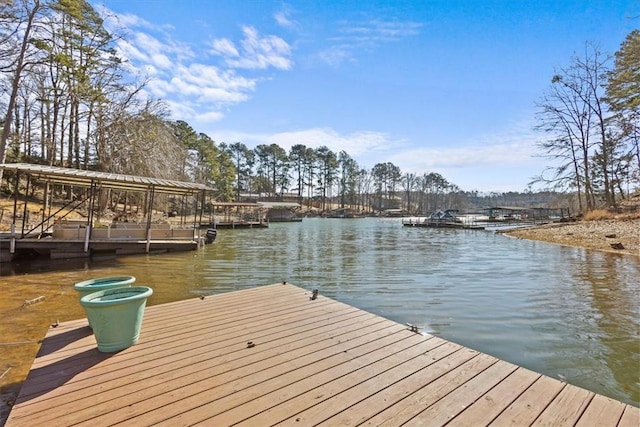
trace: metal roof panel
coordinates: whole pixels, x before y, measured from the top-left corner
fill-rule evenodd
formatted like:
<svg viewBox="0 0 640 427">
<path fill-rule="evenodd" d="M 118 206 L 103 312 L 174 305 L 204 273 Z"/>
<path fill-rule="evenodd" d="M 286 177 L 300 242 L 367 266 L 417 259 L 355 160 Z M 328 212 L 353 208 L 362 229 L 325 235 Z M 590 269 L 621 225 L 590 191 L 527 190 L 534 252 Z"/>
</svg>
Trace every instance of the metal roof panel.
<svg viewBox="0 0 640 427">
<path fill-rule="evenodd" d="M 43 165 L 20 163 L 6 163 L 0 165 L 0 169 L 26 173 L 56 183 L 89 187 L 95 183 L 104 188 L 112 188 L 145 191 L 152 189 L 157 192 L 173 194 L 193 193 L 203 191 L 210 191 L 214 189 L 203 184 L 146 177 L 95 171 L 82 170 Z"/>
</svg>

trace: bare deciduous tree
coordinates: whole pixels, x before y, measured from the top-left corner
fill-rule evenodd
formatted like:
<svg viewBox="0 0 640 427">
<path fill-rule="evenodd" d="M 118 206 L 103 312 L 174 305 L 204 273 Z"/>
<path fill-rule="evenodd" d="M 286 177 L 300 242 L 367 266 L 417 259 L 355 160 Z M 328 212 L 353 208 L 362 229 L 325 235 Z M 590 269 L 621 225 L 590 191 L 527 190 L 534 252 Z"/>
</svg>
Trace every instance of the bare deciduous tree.
<svg viewBox="0 0 640 427">
<path fill-rule="evenodd" d="M 612 174 L 612 162 L 615 158 L 616 148 L 616 139 L 611 137 L 606 107 L 604 103 L 603 80 L 607 72 L 608 57 L 602 54 L 596 46 L 586 43 L 583 56 L 574 55 L 569 67 L 560 69 L 553 77 L 549 88 L 538 105 L 538 128 L 550 136 L 538 144 L 544 155 L 554 161 L 555 165 L 547 169 L 552 172 L 552 177 L 542 176 L 537 180 L 553 184 L 557 187 L 573 189 L 577 192 L 581 207 L 590 210 L 596 206 L 596 196 L 601 197 L 607 205 L 614 205 L 615 201 Z"/>
<path fill-rule="evenodd" d="M 5 162 L 7 141 L 11 130 L 11 125 L 20 87 L 20 81 L 26 68 L 29 64 L 28 59 L 31 38 L 34 31 L 36 17 L 41 8 L 40 0 L 22 0 L 18 3 L 6 2 L 0 3 L 2 20 L 13 20 L 15 30 L 11 30 L 10 23 L 2 24 L 0 28 L 5 29 L 10 29 L 8 34 L 0 35 L 0 39 L 6 41 L 1 45 L 9 47 L 2 50 L 8 59 L 7 63 L 2 69 L 10 73 L 10 89 L 9 98 L 3 121 L 2 132 L 0 136 L 0 163 Z M 11 43 L 15 35 L 19 43 Z M 0 179 L 2 176 L 2 171 L 0 171 Z"/>
</svg>

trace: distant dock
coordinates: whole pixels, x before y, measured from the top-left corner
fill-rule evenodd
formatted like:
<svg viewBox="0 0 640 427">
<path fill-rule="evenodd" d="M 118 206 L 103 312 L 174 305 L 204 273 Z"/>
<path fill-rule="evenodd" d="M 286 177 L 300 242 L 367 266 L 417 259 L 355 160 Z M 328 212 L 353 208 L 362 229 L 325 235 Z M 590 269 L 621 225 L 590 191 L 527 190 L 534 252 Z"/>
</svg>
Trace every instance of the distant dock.
<svg viewBox="0 0 640 427">
<path fill-rule="evenodd" d="M 200 228 L 225 229 L 242 229 L 265 228 L 269 228 L 269 221 L 264 220 L 258 221 L 241 221 L 224 221 L 212 223 L 204 223 L 200 225 Z"/>
<path fill-rule="evenodd" d="M 464 229 L 477 230 L 483 230 L 486 228 L 480 225 L 464 223 L 465 222 L 450 221 L 432 220 L 428 219 L 422 220 L 417 220 L 413 219 L 403 220 L 402 221 L 403 226 L 414 227 L 442 228 Z"/>
<path fill-rule="evenodd" d="M 433 336 L 423 335 L 408 327 L 325 297 L 291 285 L 277 284 L 154 306 L 146 310 L 139 343 L 114 355 L 100 353 L 85 319 L 67 322 L 49 330 L 7 421 L 7 426 L 65 425 L 210 425 L 214 426 L 313 425 L 423 425 L 480 426 L 484 425 L 637 426 L 640 419 L 639 409 Z"/>
</svg>

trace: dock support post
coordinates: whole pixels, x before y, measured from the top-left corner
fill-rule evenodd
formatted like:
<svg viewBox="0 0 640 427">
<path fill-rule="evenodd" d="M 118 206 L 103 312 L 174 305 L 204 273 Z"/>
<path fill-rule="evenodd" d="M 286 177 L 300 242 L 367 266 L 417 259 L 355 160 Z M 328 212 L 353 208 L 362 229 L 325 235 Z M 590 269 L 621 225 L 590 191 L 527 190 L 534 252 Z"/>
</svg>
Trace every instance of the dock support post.
<svg viewBox="0 0 640 427">
<path fill-rule="evenodd" d="M 85 253 L 88 252 L 89 248 L 89 243 L 91 231 L 91 224 L 87 224 L 85 228 L 84 245 L 84 251 Z"/>
<path fill-rule="evenodd" d="M 151 228 L 147 228 L 146 244 L 145 251 L 147 253 L 149 253 L 150 249 L 151 232 Z"/>
<path fill-rule="evenodd" d="M 13 254 L 15 253 L 15 223 L 12 223 L 11 225 L 11 229 L 10 248 L 10 253 Z"/>
<path fill-rule="evenodd" d="M 151 185 L 148 200 L 148 204 L 146 207 L 147 211 L 146 234 L 146 246 L 145 250 L 147 254 L 150 251 L 151 233 L 152 215 L 154 203 L 155 191 L 155 187 Z"/>
</svg>

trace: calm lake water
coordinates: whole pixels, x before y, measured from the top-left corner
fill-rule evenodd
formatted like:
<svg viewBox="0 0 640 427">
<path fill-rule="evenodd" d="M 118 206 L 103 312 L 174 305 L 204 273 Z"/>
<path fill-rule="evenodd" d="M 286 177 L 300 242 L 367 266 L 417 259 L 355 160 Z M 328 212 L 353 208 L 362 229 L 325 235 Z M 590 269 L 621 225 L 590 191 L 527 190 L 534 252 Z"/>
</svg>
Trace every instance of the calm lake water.
<svg viewBox="0 0 640 427">
<path fill-rule="evenodd" d="M 640 394 L 640 259 L 510 238 L 492 232 L 402 227 L 400 220 L 367 218 L 347 220 L 317 218 L 297 223 L 272 223 L 268 229 L 220 230 L 215 243 L 195 252 L 118 258 L 99 262 L 59 261 L 54 267 L 49 263 L 2 266 L 0 285 L 6 296 L 0 304 L 3 325 L 0 342 L 15 344 L 0 346 L 0 374 L 10 367 L 15 368 L 6 376 L 18 385 L 29 368 L 38 347 L 33 341 L 41 339 L 52 322 L 84 317 L 72 284 L 89 278 L 114 275 L 135 275 L 138 283 L 155 289 L 149 305 L 286 281 L 307 289 L 317 289 L 324 295 L 402 323 L 416 324 L 421 330 L 582 387 L 639 406 Z M 24 308 L 24 300 L 44 295 L 45 301 Z"/>
</svg>

